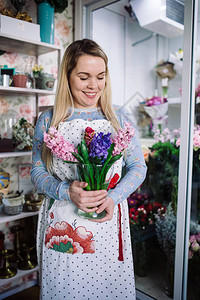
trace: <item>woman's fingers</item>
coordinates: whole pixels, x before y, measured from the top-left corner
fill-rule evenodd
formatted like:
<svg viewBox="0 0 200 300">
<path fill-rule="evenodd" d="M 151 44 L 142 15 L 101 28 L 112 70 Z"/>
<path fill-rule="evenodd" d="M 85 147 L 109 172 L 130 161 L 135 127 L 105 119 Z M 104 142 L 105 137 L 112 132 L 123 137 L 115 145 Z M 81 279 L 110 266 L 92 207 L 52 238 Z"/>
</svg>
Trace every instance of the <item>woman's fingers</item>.
<svg viewBox="0 0 200 300">
<path fill-rule="evenodd" d="M 107 197 L 107 192 L 106 190 L 86 191 L 82 189 L 87 186 L 87 183 L 76 181 L 75 181 L 71 183 L 69 190 L 70 198 L 73 203 L 79 208 L 85 211 L 90 212 L 95 211 L 97 208 L 97 206 L 101 205 L 105 200 L 106 195 Z M 90 209 L 90 211 L 87 210 Z"/>
<path fill-rule="evenodd" d="M 106 197 L 104 202 L 100 205 L 96 211 L 97 213 L 98 214 L 105 210 L 106 212 L 106 216 L 104 218 L 100 219 L 95 219 L 97 220 L 92 219 L 91 221 L 102 223 L 108 221 L 109 221 L 113 218 L 114 208 L 115 206 L 113 200 L 109 196 L 107 197 Z"/>
</svg>

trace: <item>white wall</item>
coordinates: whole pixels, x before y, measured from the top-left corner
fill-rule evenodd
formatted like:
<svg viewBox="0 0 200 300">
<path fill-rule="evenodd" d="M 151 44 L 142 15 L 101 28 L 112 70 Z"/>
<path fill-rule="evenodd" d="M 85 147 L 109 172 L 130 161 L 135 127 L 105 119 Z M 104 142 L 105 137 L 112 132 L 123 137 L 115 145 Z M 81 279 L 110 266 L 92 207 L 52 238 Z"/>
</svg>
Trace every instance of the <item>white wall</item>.
<svg viewBox="0 0 200 300">
<path fill-rule="evenodd" d="M 171 40 L 159 35 L 155 36 L 132 47 L 132 44 L 152 35 L 152 32 L 141 27 L 137 21 L 130 18 L 127 14 L 111 11 L 109 7 L 100 9 L 93 12 L 93 21 L 92 38 L 98 42 L 102 46 L 109 58 L 109 67 L 111 78 L 113 97 L 113 104 L 125 105 L 136 123 L 138 120 L 138 103 L 142 97 L 146 98 L 155 95 L 157 89 L 158 97 L 162 95 L 160 79 L 156 76 L 155 67 L 160 60 L 168 61 L 170 51 L 174 52 L 183 47 L 182 42 L 182 36 Z M 167 127 L 172 128 L 178 128 L 180 125 L 180 107 L 176 106 L 169 109 L 170 113 L 169 120 Z M 177 74 L 175 78 L 169 82 L 169 88 L 168 92 L 170 97 L 178 97 L 181 86 L 181 76 Z"/>
</svg>

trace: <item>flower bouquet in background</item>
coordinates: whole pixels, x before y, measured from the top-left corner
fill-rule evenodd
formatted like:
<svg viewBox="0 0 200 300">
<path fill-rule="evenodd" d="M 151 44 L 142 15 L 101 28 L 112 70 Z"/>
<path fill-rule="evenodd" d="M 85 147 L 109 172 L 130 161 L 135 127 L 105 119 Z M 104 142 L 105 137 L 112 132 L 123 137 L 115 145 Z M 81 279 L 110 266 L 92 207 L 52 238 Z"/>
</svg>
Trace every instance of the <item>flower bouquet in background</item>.
<svg viewBox="0 0 200 300">
<path fill-rule="evenodd" d="M 195 232 L 191 232 L 194 230 L 191 230 L 189 241 L 188 268 L 188 292 L 190 296 L 191 294 L 191 299 L 200 299 L 200 288 L 199 284 L 200 264 L 200 236 L 199 229 L 196 228 Z"/>
<path fill-rule="evenodd" d="M 143 104 L 143 107 L 146 113 L 151 117 L 153 125 L 152 123 L 152 125 L 154 132 L 156 129 L 157 126 L 160 130 L 162 126 L 162 125 L 167 118 L 166 113 L 167 115 L 168 107 L 168 102 L 166 98 L 153 96 L 154 97 L 146 98 L 145 101 L 141 104 Z"/>
<path fill-rule="evenodd" d="M 179 149 L 176 143 L 180 133 L 179 130 L 174 130 L 172 134 L 169 129 L 165 127 L 164 131 L 156 130 L 154 136 L 156 143 L 152 145 L 151 149 L 147 163 L 148 170 L 148 174 L 146 180 L 146 184 L 149 186 L 153 193 L 153 197 L 160 203 L 167 206 L 171 200 L 172 193 L 173 181 L 174 177 L 178 176 L 179 154 Z"/>
<path fill-rule="evenodd" d="M 200 233 L 196 235 L 191 235 L 189 238 L 189 258 L 188 256 L 189 259 L 198 260 L 196 261 L 200 262 Z"/>
<path fill-rule="evenodd" d="M 151 202 L 147 200 L 147 201 L 141 204 L 141 201 L 139 206 L 130 206 L 130 204 L 129 205 L 129 211 L 130 229 L 133 235 L 134 239 L 135 239 L 139 240 L 148 238 L 154 235 L 154 230 L 155 218 L 155 214 L 161 213 L 159 214 L 165 213 L 165 207 L 164 207 L 159 203 L 155 201 Z M 132 203 L 130 202 L 129 198 L 128 203 Z"/>
<path fill-rule="evenodd" d="M 194 178 L 192 179 L 197 178 L 197 180 L 198 180 L 200 173 L 200 125 L 196 125 L 194 128 L 193 137 L 193 165 L 194 163 L 193 174 Z M 179 147 L 180 145 L 180 138 L 178 138 L 176 142 L 176 146 Z"/>
<path fill-rule="evenodd" d="M 33 144 L 34 129 L 34 125 L 28 122 L 25 118 L 20 118 L 13 126 L 13 130 L 12 132 L 13 136 L 13 140 L 15 149 L 19 150 L 23 150 L 28 151 L 32 150 Z"/>
<path fill-rule="evenodd" d="M 132 247 L 133 251 L 135 272 L 137 275 L 142 277 L 147 276 L 148 273 L 149 263 L 151 259 L 151 245 L 152 239 L 155 235 L 155 214 L 159 212 L 164 214 L 165 209 L 162 205 L 156 202 L 150 202 L 147 193 L 139 193 L 135 192 L 128 197 L 129 213 L 130 227 Z"/>
<path fill-rule="evenodd" d="M 50 127 L 48 133 L 44 133 L 44 141 L 46 145 L 57 158 L 61 158 L 65 162 L 74 164 L 77 171 L 77 179 L 88 184 L 85 189 L 89 191 L 92 190 L 108 189 L 115 186 L 119 178 L 115 173 L 113 177 L 113 171 L 114 163 L 122 157 L 124 151 L 128 146 L 135 132 L 129 123 L 125 122 L 124 128 L 117 131 L 113 138 L 111 137 L 111 133 L 104 134 L 103 132 L 95 132 L 92 128 L 88 127 L 85 129 L 84 136 L 76 148 L 71 144 L 65 140 L 61 133 L 57 131 L 55 127 Z M 78 213 L 81 217 L 88 218 L 103 218 L 105 215 L 105 211 L 97 215 L 97 213 L 87 213 L 78 209 Z"/>
<path fill-rule="evenodd" d="M 180 49 L 174 53 L 170 53 L 170 60 L 174 65 L 176 72 L 177 72 L 181 75 L 182 75 L 183 61 L 183 51 L 180 47 Z"/>
</svg>

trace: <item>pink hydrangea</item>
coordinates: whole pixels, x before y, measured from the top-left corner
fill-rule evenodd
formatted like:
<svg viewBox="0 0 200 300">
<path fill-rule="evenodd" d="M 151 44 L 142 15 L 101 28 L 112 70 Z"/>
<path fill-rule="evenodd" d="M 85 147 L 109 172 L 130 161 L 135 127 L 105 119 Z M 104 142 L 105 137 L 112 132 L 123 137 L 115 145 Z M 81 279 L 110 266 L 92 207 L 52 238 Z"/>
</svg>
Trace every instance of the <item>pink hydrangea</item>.
<svg viewBox="0 0 200 300">
<path fill-rule="evenodd" d="M 197 150 L 200 148 L 200 129 L 198 130 L 196 130 L 193 136 L 193 141 L 194 149 Z"/>
<path fill-rule="evenodd" d="M 71 144 L 65 140 L 61 133 L 57 131 L 55 127 L 50 127 L 48 133 L 44 132 L 44 141 L 46 144 L 46 145 L 57 158 L 60 158 L 64 160 L 71 161 L 77 161 L 73 155 L 72 156 L 72 152 L 76 152 L 77 154 L 77 151 L 72 144 Z"/>
<path fill-rule="evenodd" d="M 130 142 L 135 133 L 135 132 L 133 128 L 130 123 L 126 122 L 125 121 L 125 125 L 123 129 L 118 130 L 117 134 L 115 135 L 112 141 L 115 144 L 113 152 L 113 156 L 120 154 L 122 151 L 128 147 L 128 145 Z"/>
</svg>

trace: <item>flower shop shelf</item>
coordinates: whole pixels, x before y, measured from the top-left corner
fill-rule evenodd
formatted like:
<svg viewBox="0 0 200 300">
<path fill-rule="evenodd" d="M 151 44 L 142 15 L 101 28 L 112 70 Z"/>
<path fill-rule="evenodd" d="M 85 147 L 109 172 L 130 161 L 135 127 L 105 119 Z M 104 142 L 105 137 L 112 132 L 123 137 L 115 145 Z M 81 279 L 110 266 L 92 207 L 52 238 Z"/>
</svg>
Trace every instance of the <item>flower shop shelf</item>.
<svg viewBox="0 0 200 300">
<path fill-rule="evenodd" d="M 38 281 L 36 280 L 37 276 L 33 276 L 33 279 L 29 280 L 30 275 L 38 272 L 39 267 L 38 266 L 34 268 L 29 270 L 17 270 L 17 274 L 15 276 L 8 279 L 0 279 L 0 299 L 5 299 L 10 296 L 23 290 L 32 286 L 36 285 Z"/>
<path fill-rule="evenodd" d="M 180 105 L 181 103 L 181 97 L 175 97 L 171 98 L 167 98 L 169 105 Z"/>
<path fill-rule="evenodd" d="M 32 96 L 30 95 L 37 96 L 44 96 L 53 95 L 56 93 L 53 91 L 48 90 L 34 89 L 28 88 L 10 87 L 4 87 L 0 86 L 0 94 L 2 95 L 6 95 L 15 96 L 16 94 L 19 95 L 23 95 Z"/>
<path fill-rule="evenodd" d="M 11 35 L 0 33 L 0 40 L 1 50 L 11 52 L 15 52 L 25 54 L 32 56 L 40 56 L 38 55 L 49 53 L 49 52 L 58 51 L 58 55 L 60 55 L 60 47 L 55 45 L 48 44 L 43 42 L 38 42 L 26 39 L 25 39 Z"/>
<path fill-rule="evenodd" d="M 0 215 L 0 224 L 7 223 L 5 222 L 10 222 L 16 220 L 22 219 L 30 217 L 37 215 L 38 215 L 38 211 L 34 212 L 21 212 L 20 214 L 14 215 L 8 215 L 4 214 L 1 210 Z"/>
<path fill-rule="evenodd" d="M 154 145 L 156 141 L 154 140 L 156 139 L 151 138 L 140 138 L 140 140 L 142 147 L 147 148 L 152 147 L 153 143 Z"/>
<path fill-rule="evenodd" d="M 0 158 L 15 157 L 21 157 L 28 156 L 32 155 L 32 151 L 25 151 L 17 152 L 13 151 L 15 152 L 4 152 L 0 153 Z"/>
</svg>

